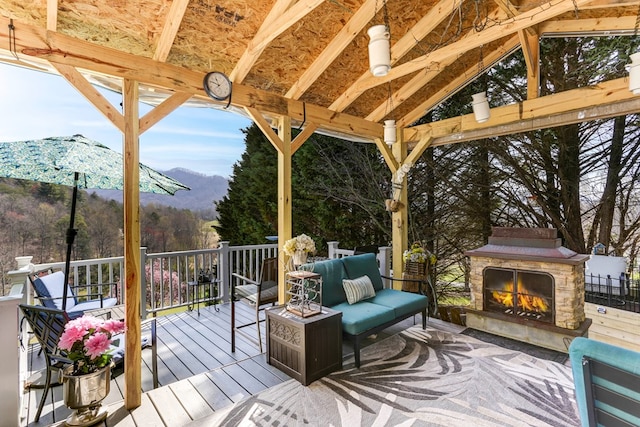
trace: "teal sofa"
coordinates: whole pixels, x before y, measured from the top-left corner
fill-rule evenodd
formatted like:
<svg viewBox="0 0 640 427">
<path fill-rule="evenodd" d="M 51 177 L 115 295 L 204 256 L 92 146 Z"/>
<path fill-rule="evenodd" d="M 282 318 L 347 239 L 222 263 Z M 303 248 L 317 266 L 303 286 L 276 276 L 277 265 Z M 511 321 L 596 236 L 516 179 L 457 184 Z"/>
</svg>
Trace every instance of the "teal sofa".
<svg viewBox="0 0 640 427">
<path fill-rule="evenodd" d="M 324 306 L 342 312 L 342 325 L 343 335 L 353 343 L 356 368 L 360 368 L 360 350 L 362 341 L 367 337 L 418 313 L 422 313 L 422 327 L 426 330 L 428 298 L 423 295 L 384 288 L 383 279 L 380 273 L 375 254 L 368 253 L 302 265 L 302 269 L 315 272 L 322 276 L 322 302 Z M 347 299 L 343 284 L 343 279 L 356 279 L 364 276 L 368 276 L 375 292 L 375 296 L 350 304 Z"/>
</svg>

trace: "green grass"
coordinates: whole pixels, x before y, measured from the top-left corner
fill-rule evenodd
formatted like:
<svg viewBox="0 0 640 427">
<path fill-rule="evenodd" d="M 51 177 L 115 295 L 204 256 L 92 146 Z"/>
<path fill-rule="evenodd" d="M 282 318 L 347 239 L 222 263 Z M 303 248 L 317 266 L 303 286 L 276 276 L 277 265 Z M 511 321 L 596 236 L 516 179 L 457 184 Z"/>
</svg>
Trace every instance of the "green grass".
<svg viewBox="0 0 640 427">
<path fill-rule="evenodd" d="M 438 299 L 438 305 L 464 306 L 470 305 L 470 297 L 462 295 L 441 295 Z"/>
</svg>

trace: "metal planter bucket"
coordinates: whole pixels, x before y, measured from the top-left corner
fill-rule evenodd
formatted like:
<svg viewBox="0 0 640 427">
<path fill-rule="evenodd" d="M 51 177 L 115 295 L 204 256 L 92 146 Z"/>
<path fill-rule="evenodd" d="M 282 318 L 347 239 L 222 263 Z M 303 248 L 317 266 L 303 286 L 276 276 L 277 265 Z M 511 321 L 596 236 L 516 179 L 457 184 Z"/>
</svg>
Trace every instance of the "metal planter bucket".
<svg viewBox="0 0 640 427">
<path fill-rule="evenodd" d="M 70 426 L 89 426 L 100 422 L 106 418 L 108 412 L 100 410 L 102 400 L 109 394 L 110 388 L 110 380 L 111 366 L 109 365 L 104 368 L 93 373 L 82 375 L 70 375 L 73 370 L 73 365 L 64 369 L 62 377 L 64 401 L 65 405 L 75 411 L 66 419 L 66 424 Z"/>
</svg>

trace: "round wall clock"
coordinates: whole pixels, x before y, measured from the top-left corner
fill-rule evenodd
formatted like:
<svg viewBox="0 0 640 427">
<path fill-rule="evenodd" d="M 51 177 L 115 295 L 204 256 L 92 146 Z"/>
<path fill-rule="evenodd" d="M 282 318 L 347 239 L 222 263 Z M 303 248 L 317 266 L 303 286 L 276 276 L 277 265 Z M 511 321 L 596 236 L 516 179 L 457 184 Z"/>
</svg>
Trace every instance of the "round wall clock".
<svg viewBox="0 0 640 427">
<path fill-rule="evenodd" d="M 229 98 L 231 94 L 232 84 L 228 77 L 223 72 L 214 71 L 206 74 L 204 78 L 203 84 L 205 92 L 212 98 L 219 101 Z"/>
</svg>

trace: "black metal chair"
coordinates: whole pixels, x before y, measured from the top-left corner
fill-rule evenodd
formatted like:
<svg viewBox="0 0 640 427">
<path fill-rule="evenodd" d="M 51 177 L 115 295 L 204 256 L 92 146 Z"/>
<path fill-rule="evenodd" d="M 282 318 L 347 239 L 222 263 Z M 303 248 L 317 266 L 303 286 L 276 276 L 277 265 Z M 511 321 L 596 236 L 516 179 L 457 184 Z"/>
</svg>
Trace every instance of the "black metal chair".
<svg viewBox="0 0 640 427">
<path fill-rule="evenodd" d="M 59 350 L 58 343 L 66 324 L 70 319 L 65 311 L 41 306 L 36 306 L 21 304 L 19 306 L 44 352 L 46 361 L 46 375 L 43 394 L 41 398 L 34 421 L 38 422 L 51 385 L 52 373 L 56 369 L 56 371 L 73 362 L 66 357 L 65 353 Z"/>
<path fill-rule="evenodd" d="M 28 275 L 36 296 L 45 307 L 56 309 L 60 309 L 63 307 L 64 275 L 63 271 L 57 271 L 49 274 L 41 275 L 40 274 Z M 86 301 L 79 301 L 75 293 L 77 289 L 87 290 L 87 286 L 73 286 L 67 285 L 68 289 L 67 296 L 66 312 L 70 319 L 80 317 L 87 311 L 98 309 L 113 307 L 119 302 L 116 297 L 105 298 L 101 293 L 97 294 L 87 294 L 81 295 Z M 104 284 L 95 286 L 108 287 L 114 286 L 117 284 Z M 117 285 L 115 288 L 117 293 Z"/>
<path fill-rule="evenodd" d="M 260 325 L 265 320 L 260 318 L 260 312 L 266 304 L 274 305 L 278 300 L 278 258 L 264 258 L 256 280 L 244 276 L 233 272 L 234 278 L 239 279 L 244 284 L 235 286 L 236 280 L 232 280 L 232 289 L 231 293 L 232 299 L 231 315 L 232 329 L 232 352 L 235 352 L 235 332 L 241 333 L 250 340 L 255 342 L 254 338 L 242 331 L 241 329 L 249 326 L 256 325 L 257 331 L 257 343 L 261 353 L 262 351 L 262 343 Z M 255 308 L 255 321 L 236 326 L 235 321 L 235 304 L 236 300 L 244 302 Z"/>
</svg>

